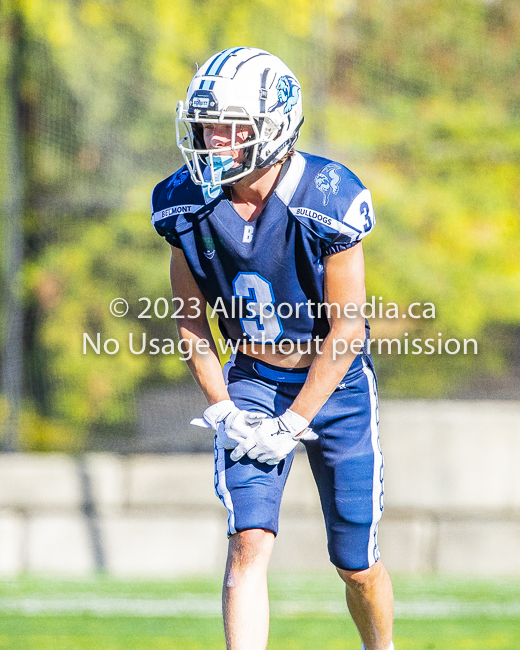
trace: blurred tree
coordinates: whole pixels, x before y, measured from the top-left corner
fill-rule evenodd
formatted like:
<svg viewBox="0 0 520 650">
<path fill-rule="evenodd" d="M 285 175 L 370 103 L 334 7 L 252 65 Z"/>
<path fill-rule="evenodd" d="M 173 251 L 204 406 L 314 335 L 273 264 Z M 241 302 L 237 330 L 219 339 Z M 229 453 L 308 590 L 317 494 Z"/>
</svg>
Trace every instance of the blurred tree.
<svg viewBox="0 0 520 650">
<path fill-rule="evenodd" d="M 0 48 L 0 69 L 1 85 L 4 90 L 0 99 L 0 173 L 2 214 L 1 233 L 2 305 L 0 309 L 1 322 L 0 337 L 1 360 L 0 377 L 0 414 L 1 448 L 5 451 L 16 451 L 19 447 L 19 436 L 20 416 L 23 392 L 23 330 L 22 273 L 24 238 L 23 220 L 25 197 L 23 150 L 24 146 L 22 119 L 23 104 L 20 89 L 23 73 L 25 41 L 20 20 L 15 11 L 8 11 L 0 22 L 1 43 Z"/>
<path fill-rule="evenodd" d="M 501 374 L 511 365 L 510 346 L 497 346 L 496 329 L 499 323 L 520 324 L 520 177 L 518 173 L 520 134 L 520 12 L 518 3 L 505 0 L 497 3 L 446 0 L 390 3 L 373 0 L 357 5 L 336 24 L 331 99 L 328 109 L 329 139 L 337 156 L 358 171 L 373 190 L 379 223 L 372 241 L 367 242 L 368 291 L 404 306 L 415 301 L 431 301 L 437 306 L 435 322 L 402 322 L 397 332 L 421 335 L 442 332 L 444 337 L 476 337 L 480 344 L 478 358 L 428 357 L 383 360 L 383 385 L 387 393 L 429 396 L 457 394 L 473 374 Z"/>
</svg>

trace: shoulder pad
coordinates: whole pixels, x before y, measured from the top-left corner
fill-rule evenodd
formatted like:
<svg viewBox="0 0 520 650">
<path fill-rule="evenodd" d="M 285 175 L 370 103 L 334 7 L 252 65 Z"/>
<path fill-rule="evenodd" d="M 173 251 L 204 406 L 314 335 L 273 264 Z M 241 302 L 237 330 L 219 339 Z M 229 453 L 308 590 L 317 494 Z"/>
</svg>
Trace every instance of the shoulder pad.
<svg viewBox="0 0 520 650">
<path fill-rule="evenodd" d="M 301 171 L 300 180 L 291 197 L 288 206 L 291 213 L 323 242 L 325 249 L 332 244 L 352 245 L 367 235 L 375 226 L 375 218 L 370 192 L 352 172 L 341 164 L 319 157 L 301 154 L 305 166 Z"/>
<path fill-rule="evenodd" d="M 192 181 L 187 167 L 185 165 L 171 176 L 158 183 L 152 192 L 151 203 L 151 221 L 157 231 L 162 234 L 160 226 L 162 226 L 165 219 L 170 219 L 185 214 L 192 214 L 204 207 L 204 201 L 201 190 Z"/>
</svg>

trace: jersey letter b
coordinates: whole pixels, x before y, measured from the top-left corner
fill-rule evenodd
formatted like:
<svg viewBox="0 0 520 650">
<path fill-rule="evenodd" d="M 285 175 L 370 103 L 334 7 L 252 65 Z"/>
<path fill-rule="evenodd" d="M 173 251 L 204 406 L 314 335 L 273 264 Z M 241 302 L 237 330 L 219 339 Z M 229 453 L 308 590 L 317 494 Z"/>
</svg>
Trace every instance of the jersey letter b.
<svg viewBox="0 0 520 650">
<path fill-rule="evenodd" d="M 248 225 L 244 227 L 242 243 L 249 243 L 252 241 L 254 232 L 254 226 Z"/>
</svg>

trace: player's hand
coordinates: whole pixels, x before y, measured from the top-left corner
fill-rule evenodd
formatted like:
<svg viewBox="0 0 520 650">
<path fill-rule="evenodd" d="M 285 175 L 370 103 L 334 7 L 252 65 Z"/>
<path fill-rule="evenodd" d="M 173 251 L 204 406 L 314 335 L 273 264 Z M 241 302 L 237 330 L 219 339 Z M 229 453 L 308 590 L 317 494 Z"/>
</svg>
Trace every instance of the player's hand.
<svg viewBox="0 0 520 650">
<path fill-rule="evenodd" d="M 278 417 L 265 419 L 250 436 L 241 442 L 231 454 L 231 460 L 236 461 L 247 454 L 249 458 L 266 464 L 275 465 L 285 458 L 297 445 L 300 440 L 314 440 L 319 437 L 308 427 L 309 422 L 298 414 L 288 409 L 285 413 Z"/>
<path fill-rule="evenodd" d="M 222 421 L 218 424 L 217 431 L 217 441 L 219 445 L 228 450 L 235 449 L 239 443 L 248 438 L 263 420 L 268 416 L 264 413 L 247 411 L 236 408 Z"/>
<path fill-rule="evenodd" d="M 197 418 L 191 421 L 191 424 L 214 429 L 217 434 L 217 440 L 218 444 L 226 449 L 235 449 L 239 443 L 244 440 L 252 434 L 255 428 L 263 419 L 267 417 L 264 413 L 241 410 L 230 400 L 223 400 L 212 405 L 205 410 L 202 418 Z"/>
</svg>

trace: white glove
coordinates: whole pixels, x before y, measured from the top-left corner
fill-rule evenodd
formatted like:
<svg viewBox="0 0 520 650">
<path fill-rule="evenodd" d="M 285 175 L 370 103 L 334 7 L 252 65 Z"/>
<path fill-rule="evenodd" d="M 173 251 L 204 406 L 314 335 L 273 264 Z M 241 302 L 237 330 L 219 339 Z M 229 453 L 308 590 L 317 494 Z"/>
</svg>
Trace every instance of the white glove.
<svg viewBox="0 0 520 650">
<path fill-rule="evenodd" d="M 247 411 L 238 409 L 231 400 L 223 400 L 208 407 L 203 414 L 203 418 L 195 418 L 190 423 L 202 427 L 215 429 L 217 434 L 217 440 L 218 444 L 226 449 L 234 449 L 238 444 L 249 436 L 263 419 L 267 417 L 265 413 Z"/>
<path fill-rule="evenodd" d="M 309 421 L 289 409 L 279 417 L 266 419 L 244 440 L 234 450 L 231 455 L 231 460 L 236 461 L 245 455 L 254 460 L 271 465 L 276 465 L 290 453 L 301 440 L 315 440 L 319 437 L 308 427 Z"/>
</svg>

